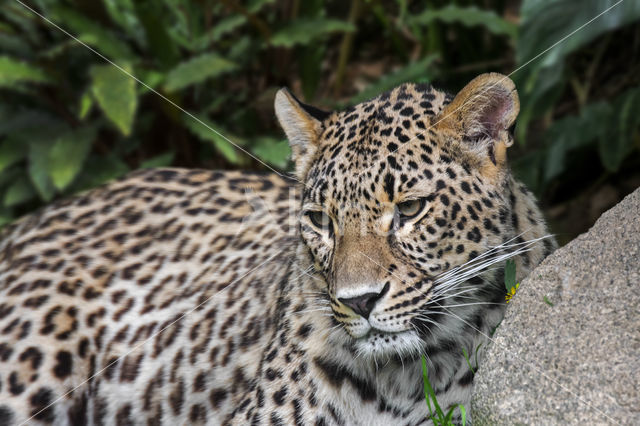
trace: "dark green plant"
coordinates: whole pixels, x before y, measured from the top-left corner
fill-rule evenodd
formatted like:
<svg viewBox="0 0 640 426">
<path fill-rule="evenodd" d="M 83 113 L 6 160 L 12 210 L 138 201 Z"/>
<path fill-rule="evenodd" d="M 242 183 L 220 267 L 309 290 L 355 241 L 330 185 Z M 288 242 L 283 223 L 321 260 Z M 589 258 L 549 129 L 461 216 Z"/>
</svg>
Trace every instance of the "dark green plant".
<svg viewBox="0 0 640 426">
<path fill-rule="evenodd" d="M 602 175 L 616 173 L 639 154 L 638 89 L 640 85 L 640 28 L 631 24 L 640 18 L 639 2 L 624 1 L 534 61 L 529 60 L 613 4 L 615 0 L 524 0 L 520 15 L 502 0 L 478 3 L 472 0 L 415 2 L 409 1 L 354 0 L 350 2 L 311 0 L 96 0 L 30 0 L 28 5 L 144 83 L 134 80 L 14 0 L 0 1 L 0 225 L 58 197 L 92 187 L 139 167 L 174 166 L 218 168 L 265 168 L 229 143 L 229 139 L 273 167 L 287 170 L 289 149 L 273 118 L 272 101 L 277 88 L 287 85 L 307 101 L 329 108 L 351 105 L 405 81 L 435 82 L 454 92 L 477 74 L 489 71 L 512 72 L 522 98 L 515 166 L 518 175 L 541 194 L 574 174 L 579 152 L 596 152 L 602 164 Z M 611 70 L 611 54 L 622 44 L 630 51 L 613 59 L 623 65 Z M 171 105 L 168 100 L 193 113 L 205 126 Z M 360 72 L 368 67 L 379 71 Z M 157 90 L 167 101 L 150 91 Z"/>
<path fill-rule="evenodd" d="M 466 425 L 466 410 L 463 404 L 456 404 L 449 409 L 445 415 L 437 400 L 435 392 L 428 378 L 427 363 L 424 354 L 421 358 L 422 362 L 423 381 L 424 387 L 424 393 L 429 413 L 429 419 L 432 420 L 433 424 L 437 426 L 446 426 L 453 425 L 452 419 L 456 409 L 459 408 L 460 413 L 463 426 Z"/>
<path fill-rule="evenodd" d="M 630 25 L 640 19 L 640 3 L 615 0 L 524 0 L 521 9 L 521 23 L 516 51 L 517 69 L 513 76 L 519 89 L 521 108 L 517 129 L 517 138 L 522 145 L 529 142 L 532 122 L 538 121 L 538 147 L 516 163 L 516 170 L 529 186 L 540 191 L 565 173 L 576 172 L 567 159 L 569 155 L 580 157 L 579 151 L 596 151 L 605 173 L 617 172 L 625 160 L 640 152 L 640 135 L 639 100 L 640 80 L 637 60 L 640 56 L 640 27 Z M 622 46 L 625 58 L 622 66 L 612 74 L 610 67 L 611 56 Z M 544 56 L 539 54 L 553 46 Z"/>
<path fill-rule="evenodd" d="M 288 145 L 272 121 L 271 99 L 281 82 L 292 81 L 293 52 L 300 53 L 299 62 L 305 93 L 311 97 L 319 81 L 319 65 L 326 55 L 319 48 L 328 38 L 355 30 L 354 25 L 339 18 L 328 17 L 322 1 L 290 2 L 284 12 L 270 0 L 237 1 L 135 0 L 105 0 L 97 2 L 37 0 L 28 3 L 40 14 L 81 40 L 81 44 L 19 3 L 5 0 L 0 11 L 0 112 L 3 118 L 0 127 L 0 224 L 60 195 L 87 189 L 139 167 L 167 166 L 173 164 L 207 167 L 255 167 L 259 164 L 237 150 L 230 140 L 275 167 L 287 168 Z M 187 109 L 219 134 L 173 107 L 168 101 Z M 166 100 L 151 92 L 156 89 Z"/>
</svg>

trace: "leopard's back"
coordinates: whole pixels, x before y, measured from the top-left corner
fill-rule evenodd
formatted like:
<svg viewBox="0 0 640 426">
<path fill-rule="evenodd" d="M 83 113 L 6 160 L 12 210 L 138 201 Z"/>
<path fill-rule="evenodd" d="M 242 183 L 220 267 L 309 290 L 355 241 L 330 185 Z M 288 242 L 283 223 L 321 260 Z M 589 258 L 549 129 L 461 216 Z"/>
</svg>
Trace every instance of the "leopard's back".
<svg viewBox="0 0 640 426">
<path fill-rule="evenodd" d="M 171 424 L 196 423 L 215 410 L 221 419 L 254 374 L 259 362 L 259 352 L 274 325 L 265 320 L 273 303 L 273 286 L 284 273 L 291 241 L 288 219 L 295 195 L 289 182 L 273 174 L 170 169 L 135 172 L 124 179 L 48 207 L 5 229 L 0 247 L 0 424 L 17 424 L 33 417 L 46 422 L 81 424 L 104 419 L 107 424 L 143 416 Z"/>
</svg>

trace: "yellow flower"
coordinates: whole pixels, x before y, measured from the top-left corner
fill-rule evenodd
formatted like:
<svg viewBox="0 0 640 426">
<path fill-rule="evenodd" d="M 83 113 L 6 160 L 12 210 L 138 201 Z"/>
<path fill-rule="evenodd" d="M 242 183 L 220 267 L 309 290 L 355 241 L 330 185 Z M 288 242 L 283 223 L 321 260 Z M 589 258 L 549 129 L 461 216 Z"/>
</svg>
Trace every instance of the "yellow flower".
<svg viewBox="0 0 640 426">
<path fill-rule="evenodd" d="M 505 297 L 506 301 L 506 303 L 509 303 L 514 295 L 515 295 L 517 290 L 518 290 L 520 284 L 518 283 L 517 282 L 516 286 L 511 288 L 508 292 Z"/>
</svg>

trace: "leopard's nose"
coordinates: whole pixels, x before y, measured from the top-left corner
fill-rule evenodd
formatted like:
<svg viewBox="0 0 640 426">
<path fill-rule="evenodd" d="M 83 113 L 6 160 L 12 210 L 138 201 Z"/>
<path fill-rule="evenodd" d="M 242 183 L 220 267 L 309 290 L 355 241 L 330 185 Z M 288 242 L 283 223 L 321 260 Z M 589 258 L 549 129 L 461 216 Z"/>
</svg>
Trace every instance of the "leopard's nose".
<svg viewBox="0 0 640 426">
<path fill-rule="evenodd" d="M 365 318 L 368 318 L 376 303 L 386 292 L 388 289 L 388 283 L 379 293 L 371 292 L 365 293 L 354 297 L 346 298 L 337 298 L 340 302 L 349 307 L 356 313 L 360 315 Z"/>
</svg>

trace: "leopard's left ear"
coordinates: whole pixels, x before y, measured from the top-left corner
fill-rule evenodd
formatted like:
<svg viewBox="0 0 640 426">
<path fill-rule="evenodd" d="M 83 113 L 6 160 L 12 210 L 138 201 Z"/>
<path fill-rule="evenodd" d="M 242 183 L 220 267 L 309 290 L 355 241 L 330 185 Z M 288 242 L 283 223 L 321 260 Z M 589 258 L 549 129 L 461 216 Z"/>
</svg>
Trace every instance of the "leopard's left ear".
<svg viewBox="0 0 640 426">
<path fill-rule="evenodd" d="M 438 130 L 462 135 L 463 146 L 472 152 L 481 164 L 483 172 L 494 176 L 500 168 L 506 165 L 506 148 L 513 144 L 513 137 L 510 129 L 514 124 L 519 111 L 519 100 L 514 82 L 508 77 L 494 72 L 478 76 L 464 87 L 449 105 L 447 105 L 435 119 L 435 125 Z"/>
<path fill-rule="evenodd" d="M 322 129 L 322 121 L 331 114 L 301 102 L 284 87 L 277 92 L 275 99 L 275 109 L 276 115 L 288 139 L 292 152 L 292 158 L 295 164 L 295 169 L 296 175 L 300 180 L 304 180 L 319 145 L 319 139 Z"/>
</svg>

